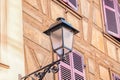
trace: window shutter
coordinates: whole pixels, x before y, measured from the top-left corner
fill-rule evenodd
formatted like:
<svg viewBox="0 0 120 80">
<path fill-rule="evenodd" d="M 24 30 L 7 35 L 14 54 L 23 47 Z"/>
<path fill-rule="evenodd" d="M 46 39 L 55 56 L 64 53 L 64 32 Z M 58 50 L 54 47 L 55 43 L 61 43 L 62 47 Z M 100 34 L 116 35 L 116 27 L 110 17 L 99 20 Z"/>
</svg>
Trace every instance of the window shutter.
<svg viewBox="0 0 120 80">
<path fill-rule="evenodd" d="M 68 54 L 65 58 L 65 59 L 66 60 L 62 61 L 68 65 L 70 65 L 70 56 Z"/>
<path fill-rule="evenodd" d="M 115 76 L 115 80 L 120 80 L 120 78 L 116 77 Z"/>
<path fill-rule="evenodd" d="M 77 0 L 68 0 L 68 4 L 73 8 L 76 10 L 78 9 Z"/>
<path fill-rule="evenodd" d="M 120 76 L 116 75 L 118 74 L 113 73 L 112 76 L 113 76 L 113 80 L 120 80 Z"/>
<path fill-rule="evenodd" d="M 61 79 L 59 80 L 71 80 L 71 70 L 63 66 L 60 67 L 61 71 Z"/>
<path fill-rule="evenodd" d="M 82 57 L 75 53 L 73 53 L 73 58 L 74 68 L 81 72 L 83 72 L 83 68 Z"/>
<path fill-rule="evenodd" d="M 66 59 L 63 63 L 63 61 L 61 61 L 59 67 L 60 65 L 59 69 L 60 67 L 59 74 L 59 80 L 85 80 L 85 74 L 84 69 L 83 65 L 84 67 L 83 62 L 83 57 L 84 56 L 80 55 L 81 54 L 77 52 L 74 52 L 70 53 L 67 57 L 66 55 Z"/>
<path fill-rule="evenodd" d="M 77 0 L 61 0 L 63 1 L 76 10 L 78 9 Z"/>
<path fill-rule="evenodd" d="M 73 57 L 73 73 L 75 76 L 74 75 L 74 80 L 85 80 L 84 66 L 83 61 L 83 56 L 79 54 L 81 53 L 76 52 L 71 53 L 74 55 L 72 55 Z"/>
<path fill-rule="evenodd" d="M 118 12 L 119 14 L 117 15 L 120 15 L 120 6 L 118 2 L 117 9 L 118 7 Z"/>
<path fill-rule="evenodd" d="M 76 73 L 75 74 L 75 80 L 84 80 L 84 77 Z"/>
<path fill-rule="evenodd" d="M 104 0 L 106 6 L 108 6 L 114 9 L 114 4 L 113 0 Z"/>
<path fill-rule="evenodd" d="M 61 0 L 67 3 L 69 1 L 67 0 Z"/>
<path fill-rule="evenodd" d="M 119 39 L 120 37 L 120 0 L 117 0 L 117 15 L 118 23 L 118 27 Z"/>
<path fill-rule="evenodd" d="M 105 17 L 106 31 L 113 36 L 117 37 L 118 39 L 119 37 L 118 24 L 117 25 L 118 21 L 116 11 L 115 5 L 113 4 L 116 4 L 115 0 L 103 0 L 104 16 L 105 16 Z"/>
<path fill-rule="evenodd" d="M 59 80 L 72 80 L 72 73 L 70 61 L 71 60 L 70 55 L 70 54 L 66 56 L 66 58 L 64 62 L 62 61 L 60 62 L 60 66 L 59 69 L 60 67 L 59 74 Z"/>
</svg>

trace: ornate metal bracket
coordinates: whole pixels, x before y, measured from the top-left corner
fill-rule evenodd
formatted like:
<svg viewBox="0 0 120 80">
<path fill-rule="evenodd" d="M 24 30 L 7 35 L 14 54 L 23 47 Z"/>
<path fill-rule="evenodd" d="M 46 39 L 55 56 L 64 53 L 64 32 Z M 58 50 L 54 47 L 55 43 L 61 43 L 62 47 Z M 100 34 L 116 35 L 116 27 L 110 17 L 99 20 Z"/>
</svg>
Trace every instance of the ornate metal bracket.
<svg viewBox="0 0 120 80">
<path fill-rule="evenodd" d="M 59 70 L 59 66 L 57 66 L 61 63 L 59 62 L 64 60 L 64 58 L 63 58 L 61 59 L 60 59 L 47 65 L 46 66 L 35 71 L 25 76 L 20 78 L 19 80 L 25 80 L 30 77 L 33 79 L 31 80 L 36 80 L 32 77 L 30 76 L 33 75 L 39 79 L 37 80 L 42 80 L 46 74 L 47 73 L 54 72 L 52 73 L 57 73 Z"/>
</svg>

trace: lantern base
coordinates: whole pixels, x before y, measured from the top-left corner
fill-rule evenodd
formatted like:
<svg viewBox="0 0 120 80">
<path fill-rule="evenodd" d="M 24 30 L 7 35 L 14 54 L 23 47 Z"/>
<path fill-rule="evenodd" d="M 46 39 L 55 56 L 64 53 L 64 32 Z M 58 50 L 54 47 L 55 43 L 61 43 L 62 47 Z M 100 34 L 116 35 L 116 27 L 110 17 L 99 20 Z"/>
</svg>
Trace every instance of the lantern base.
<svg viewBox="0 0 120 80">
<path fill-rule="evenodd" d="M 60 57 L 63 57 L 67 54 L 71 52 L 72 52 L 72 50 L 67 48 L 59 48 L 53 51 Z"/>
</svg>

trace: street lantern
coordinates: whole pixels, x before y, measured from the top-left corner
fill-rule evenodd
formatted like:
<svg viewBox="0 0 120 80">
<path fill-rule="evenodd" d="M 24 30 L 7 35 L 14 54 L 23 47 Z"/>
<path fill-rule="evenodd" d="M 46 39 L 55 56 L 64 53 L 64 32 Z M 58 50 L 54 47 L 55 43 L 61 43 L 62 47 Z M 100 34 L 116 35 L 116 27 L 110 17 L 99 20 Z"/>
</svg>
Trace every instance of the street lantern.
<svg viewBox="0 0 120 80">
<path fill-rule="evenodd" d="M 74 28 L 66 21 L 65 20 L 64 18 L 57 18 L 57 21 L 53 24 L 51 25 L 49 29 L 44 32 L 46 34 L 49 36 L 50 36 L 51 41 L 52 45 L 52 48 L 55 53 L 57 53 L 58 56 L 60 56 L 60 60 L 59 58 L 58 60 L 51 63 L 43 67 L 42 67 L 39 69 L 27 75 L 20 78 L 20 80 L 24 79 L 25 80 L 30 77 L 34 80 L 36 80 L 30 75 L 33 75 L 39 79 L 39 80 L 43 80 L 43 79 L 47 72 L 50 73 L 52 71 L 53 73 L 57 73 L 59 69 L 58 66 L 61 60 L 62 62 L 64 59 L 64 55 L 72 51 L 73 41 L 74 35 L 79 32 L 79 31 Z"/>
<path fill-rule="evenodd" d="M 52 48 L 55 53 L 57 53 L 58 56 L 62 57 L 66 54 L 72 51 L 73 44 L 73 40 L 74 34 L 78 33 L 79 31 L 74 28 L 66 21 L 65 20 L 64 18 L 57 18 L 57 21 L 53 24 L 51 25 L 49 29 L 44 32 L 46 34 L 49 36 L 50 36 L 51 41 L 52 45 Z"/>
</svg>

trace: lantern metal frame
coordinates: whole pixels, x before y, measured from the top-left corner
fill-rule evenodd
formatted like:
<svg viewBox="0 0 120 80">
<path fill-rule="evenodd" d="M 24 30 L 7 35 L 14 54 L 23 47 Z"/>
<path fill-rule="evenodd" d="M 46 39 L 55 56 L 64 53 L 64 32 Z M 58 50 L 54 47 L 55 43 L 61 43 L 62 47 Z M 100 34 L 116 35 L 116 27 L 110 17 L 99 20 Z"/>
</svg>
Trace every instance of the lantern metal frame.
<svg viewBox="0 0 120 80">
<path fill-rule="evenodd" d="M 78 29 L 73 28 L 71 24 L 70 24 L 63 18 L 60 17 L 56 19 L 58 20 L 53 24 L 52 24 L 48 30 L 44 31 L 45 34 L 49 36 L 51 36 L 51 32 L 53 32 L 63 27 L 68 29 L 72 31 L 74 33 L 72 34 L 74 35 L 80 31 L 76 30 Z M 57 52 L 57 50 L 61 48 L 64 48 L 70 51 L 68 53 L 72 51 L 72 49 L 70 49 L 64 46 L 63 32 L 63 28 L 62 30 L 62 35 L 61 33 L 62 37 L 62 46 L 56 49 L 53 48 L 53 45 L 52 47 L 53 51 L 58 54 Z M 64 56 L 66 53 L 64 53 L 64 51 L 62 56 Z M 73 46 L 73 41 L 72 43 L 72 48 Z M 73 40 L 74 38 L 74 36 L 73 36 Z M 52 42 L 52 38 L 51 41 Z M 53 44 L 54 43 L 52 43 L 52 44 Z M 59 56 L 60 55 L 58 55 L 58 56 Z"/>
<path fill-rule="evenodd" d="M 59 70 L 59 66 L 58 66 L 60 63 L 60 61 L 64 61 L 65 60 L 65 56 L 63 56 L 65 55 L 64 52 L 63 52 L 64 55 L 62 56 L 61 56 L 59 60 L 53 62 L 37 70 L 25 76 L 19 78 L 21 79 L 18 80 L 25 80 L 30 77 L 33 79 L 31 80 L 36 80 L 32 77 L 30 76 L 33 75 L 39 79 L 37 80 L 42 80 L 46 74 L 47 73 L 54 72 L 52 73 L 57 73 Z M 66 19 L 59 17 L 61 18 L 57 18 L 57 22 L 51 25 L 49 29 L 42 33 L 48 34 L 46 35 L 50 36 L 50 32 L 53 30 L 59 29 L 59 28 L 63 27 L 68 28 L 72 30 L 74 34 L 72 35 L 75 36 L 73 35 L 79 32 L 79 31 L 74 28 L 66 21 L 64 20 Z M 71 50 L 67 53 L 65 54 L 67 54 L 71 52 L 73 50 Z M 52 51 L 57 52 L 55 50 Z"/>
<path fill-rule="evenodd" d="M 57 22 L 51 25 L 49 29 L 43 32 L 46 33 L 44 34 L 50 35 L 50 32 L 53 30 L 63 27 L 70 28 L 74 33 L 75 34 L 79 32 L 77 29 L 73 28 L 71 24 L 70 24 L 63 18 L 59 17 L 58 19 L 57 17 Z"/>
</svg>

